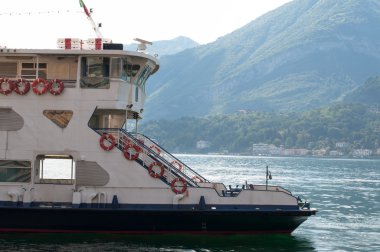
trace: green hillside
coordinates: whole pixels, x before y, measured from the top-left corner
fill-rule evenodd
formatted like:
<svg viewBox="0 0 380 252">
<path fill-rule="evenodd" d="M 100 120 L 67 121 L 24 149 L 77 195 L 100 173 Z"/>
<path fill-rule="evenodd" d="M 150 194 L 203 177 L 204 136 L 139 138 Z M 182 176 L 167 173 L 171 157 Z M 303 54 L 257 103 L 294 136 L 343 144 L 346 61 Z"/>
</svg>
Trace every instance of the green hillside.
<svg viewBox="0 0 380 252">
<path fill-rule="evenodd" d="M 344 97 L 344 101 L 348 103 L 359 103 L 377 106 L 380 106 L 380 78 L 378 75 L 377 77 L 373 77 L 368 79 L 363 86 L 360 86 Z"/>
<path fill-rule="evenodd" d="M 141 131 L 146 135 L 157 140 L 161 146 L 170 151 L 179 153 L 218 152 L 238 153 L 251 154 L 253 144 L 263 143 L 288 148 L 305 148 L 311 150 L 335 150 L 337 142 L 346 142 L 352 149 L 359 148 L 365 148 L 375 150 L 380 147 L 380 109 L 360 104 L 337 104 L 328 107 L 317 109 L 302 113 L 246 112 L 221 115 L 208 116 L 200 118 L 186 117 L 171 120 L 165 119 L 147 122 L 141 125 Z M 202 150 L 197 149 L 197 142 L 202 140 L 209 143 L 209 147 Z"/>
<path fill-rule="evenodd" d="M 272 111 L 303 111 L 324 106 L 342 100 L 372 76 L 380 75 L 380 0 L 339 0 L 335 1 L 295 0 L 255 20 L 243 27 L 209 44 L 186 50 L 174 55 L 162 57 L 160 71 L 150 78 L 147 88 L 148 98 L 144 113 L 145 120 L 164 118 L 178 118 L 184 116 L 202 116 L 226 113 L 233 113 L 239 110 Z"/>
</svg>

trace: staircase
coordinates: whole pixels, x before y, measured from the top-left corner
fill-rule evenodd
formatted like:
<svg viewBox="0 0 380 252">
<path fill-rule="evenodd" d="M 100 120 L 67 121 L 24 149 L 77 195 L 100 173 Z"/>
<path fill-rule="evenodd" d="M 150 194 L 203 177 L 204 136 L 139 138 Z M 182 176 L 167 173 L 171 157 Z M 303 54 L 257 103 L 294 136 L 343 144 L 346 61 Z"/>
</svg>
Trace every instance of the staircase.
<svg viewBox="0 0 380 252">
<path fill-rule="evenodd" d="M 148 137 L 142 134 L 128 132 L 124 129 L 110 128 L 97 128 L 99 129 L 94 129 L 98 134 L 102 136 L 106 134 L 111 135 L 115 142 L 111 143 L 110 140 L 103 140 L 106 142 L 108 141 L 118 149 L 123 152 L 125 157 L 130 160 L 138 163 L 147 170 L 150 176 L 161 179 L 165 183 L 173 186 L 176 180 L 185 180 L 188 187 L 199 187 L 197 183 L 210 182 L 186 165 Z"/>
</svg>

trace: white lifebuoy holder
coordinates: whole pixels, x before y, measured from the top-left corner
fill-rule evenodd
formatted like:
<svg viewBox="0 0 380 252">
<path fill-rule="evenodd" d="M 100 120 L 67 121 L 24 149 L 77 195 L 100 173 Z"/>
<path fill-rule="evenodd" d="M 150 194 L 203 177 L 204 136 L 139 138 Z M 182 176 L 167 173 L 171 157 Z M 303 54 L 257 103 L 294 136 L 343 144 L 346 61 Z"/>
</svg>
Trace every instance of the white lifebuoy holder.
<svg viewBox="0 0 380 252">
<path fill-rule="evenodd" d="M 108 151 L 112 150 L 116 144 L 116 140 L 114 136 L 110 134 L 103 134 L 100 139 L 99 141 L 100 145 L 103 150 Z"/>
<path fill-rule="evenodd" d="M 161 151 L 156 145 L 151 145 L 149 148 L 154 152 L 159 155 L 160 155 Z"/>
<path fill-rule="evenodd" d="M 0 78 L 0 93 L 4 94 L 2 95 L 7 95 L 11 93 L 14 89 L 14 82 L 11 80 L 4 78 Z"/>
<path fill-rule="evenodd" d="M 154 178 L 161 178 L 163 176 L 165 169 L 164 170 L 164 165 L 162 163 L 158 162 L 153 162 L 150 166 L 149 164 L 148 171 L 150 176 Z M 155 168 L 158 167 L 160 169 L 159 172 L 160 173 L 157 173 Z"/>
<path fill-rule="evenodd" d="M 64 88 L 64 84 L 61 80 L 55 79 L 49 82 L 49 92 L 54 95 L 59 95 L 63 92 Z"/>
<path fill-rule="evenodd" d="M 32 84 L 32 89 L 35 94 L 40 95 L 45 94 L 47 91 L 49 87 L 49 83 L 45 80 L 42 78 L 37 78 Z"/>
<path fill-rule="evenodd" d="M 193 176 L 192 179 L 194 182 L 199 183 L 203 183 L 204 181 L 202 178 L 196 175 L 197 176 Z"/>
<path fill-rule="evenodd" d="M 183 165 L 179 162 L 176 160 L 174 160 L 170 163 L 175 167 L 180 171 L 183 171 Z"/>
<path fill-rule="evenodd" d="M 173 179 L 171 183 L 171 190 L 176 194 L 183 194 L 187 189 L 187 183 L 183 178 L 179 177 L 174 179 Z"/>
<path fill-rule="evenodd" d="M 15 84 L 14 90 L 17 94 L 22 95 L 24 95 L 28 93 L 30 89 L 30 82 L 24 79 L 18 79 Z"/>
<path fill-rule="evenodd" d="M 137 159 L 139 155 L 140 149 L 139 147 L 133 144 L 128 144 L 127 146 L 126 144 L 123 150 L 123 153 L 125 158 L 132 161 Z"/>
</svg>

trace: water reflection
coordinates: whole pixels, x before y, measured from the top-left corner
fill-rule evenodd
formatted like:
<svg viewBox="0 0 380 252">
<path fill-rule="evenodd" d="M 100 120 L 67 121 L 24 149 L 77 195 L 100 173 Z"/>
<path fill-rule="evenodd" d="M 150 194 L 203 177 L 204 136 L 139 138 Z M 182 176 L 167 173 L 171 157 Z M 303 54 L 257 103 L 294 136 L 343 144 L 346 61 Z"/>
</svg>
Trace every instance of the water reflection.
<svg viewBox="0 0 380 252">
<path fill-rule="evenodd" d="M 0 251 L 174 251 L 183 252 L 198 251 L 211 252 L 216 251 L 220 252 L 231 251 L 315 251 L 312 243 L 305 238 L 289 235 L 222 235 L 218 236 L 202 235 L 123 235 L 77 234 L 8 234 L 6 235 L 0 235 Z"/>
</svg>

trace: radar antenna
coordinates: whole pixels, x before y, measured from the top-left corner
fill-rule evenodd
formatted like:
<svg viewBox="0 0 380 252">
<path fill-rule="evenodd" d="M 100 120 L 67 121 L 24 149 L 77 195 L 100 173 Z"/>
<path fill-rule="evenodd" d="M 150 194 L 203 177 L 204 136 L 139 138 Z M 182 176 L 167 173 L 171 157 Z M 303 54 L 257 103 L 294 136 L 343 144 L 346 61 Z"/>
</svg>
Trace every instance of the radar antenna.
<svg viewBox="0 0 380 252">
<path fill-rule="evenodd" d="M 138 44 L 137 52 L 138 50 L 138 52 L 142 52 L 145 53 L 145 51 L 147 48 L 146 44 L 147 46 L 147 44 L 152 45 L 153 43 L 149 41 L 148 41 L 138 38 L 133 39 L 141 44 Z"/>
</svg>

